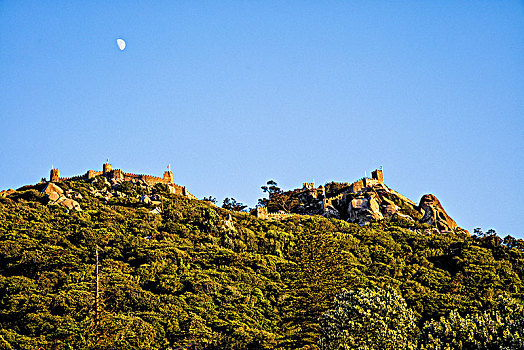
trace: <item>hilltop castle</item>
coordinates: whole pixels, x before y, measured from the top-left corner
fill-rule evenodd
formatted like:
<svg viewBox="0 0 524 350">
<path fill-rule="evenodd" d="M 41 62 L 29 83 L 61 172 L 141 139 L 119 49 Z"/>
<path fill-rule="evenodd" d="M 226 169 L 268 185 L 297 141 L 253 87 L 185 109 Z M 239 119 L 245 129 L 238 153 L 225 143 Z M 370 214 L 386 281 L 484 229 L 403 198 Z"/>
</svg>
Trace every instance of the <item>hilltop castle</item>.
<svg viewBox="0 0 524 350">
<path fill-rule="evenodd" d="M 324 185 L 321 185 L 317 188 L 313 182 L 306 182 L 302 183 L 302 187 L 292 191 L 299 194 L 303 194 L 316 200 L 321 198 L 322 208 L 325 216 L 330 217 L 328 207 L 332 207 L 336 203 L 345 203 L 348 194 L 357 193 L 368 187 L 375 185 L 384 185 L 383 168 L 372 171 L 371 178 L 367 177 L 364 177 L 352 183 L 342 183 L 347 189 L 335 196 L 327 197 Z M 279 212 L 268 212 L 267 207 L 257 207 L 253 214 L 259 218 L 280 220 L 298 214 Z"/>
<path fill-rule="evenodd" d="M 366 177 L 362 178 L 352 183 L 346 183 L 350 188 L 349 192 L 356 193 L 360 191 L 364 188 L 377 184 L 384 184 L 383 169 L 377 169 L 372 172 L 372 178 Z M 314 183 L 302 183 L 302 191 L 316 190 Z M 324 188 L 321 185 L 320 188 Z"/>
<path fill-rule="evenodd" d="M 322 184 L 317 190 L 314 183 L 303 183 L 302 189 L 300 191 L 309 193 L 309 195 L 316 199 L 321 191 L 322 195 L 323 205 L 324 211 L 328 206 L 332 206 L 334 201 L 345 201 L 345 197 L 347 193 L 357 193 L 366 188 L 371 186 L 380 184 L 384 185 L 383 171 L 382 168 L 372 171 L 372 178 L 364 177 L 352 183 L 342 183 L 348 186 L 347 190 L 335 196 L 331 197 L 327 197 L 326 195 L 324 186 Z"/>
<path fill-rule="evenodd" d="M 50 178 L 49 182 L 78 181 L 85 181 L 96 177 L 102 175 L 108 179 L 112 179 L 116 181 L 141 181 L 150 186 L 153 186 L 160 183 L 162 184 L 166 184 L 172 193 L 193 197 L 186 189 L 186 187 L 174 183 L 173 178 L 173 174 L 170 169 L 164 172 L 163 178 L 150 175 L 126 173 L 119 169 L 113 169 L 113 166 L 108 161 L 103 164 L 102 171 L 88 170 L 85 174 L 71 177 L 60 177 L 60 172 L 58 168 L 54 168 L 50 170 Z"/>
</svg>

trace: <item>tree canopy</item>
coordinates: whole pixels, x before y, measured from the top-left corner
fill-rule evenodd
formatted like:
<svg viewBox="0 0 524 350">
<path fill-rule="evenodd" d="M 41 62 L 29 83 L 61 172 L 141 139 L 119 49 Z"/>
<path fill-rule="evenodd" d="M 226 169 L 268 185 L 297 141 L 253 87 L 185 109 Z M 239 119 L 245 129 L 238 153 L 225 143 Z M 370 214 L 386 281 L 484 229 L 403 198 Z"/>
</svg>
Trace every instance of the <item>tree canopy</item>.
<svg viewBox="0 0 524 350">
<path fill-rule="evenodd" d="M 336 295 L 340 307 L 359 301 L 374 311 L 369 317 L 353 310 L 352 315 L 360 317 L 361 324 L 377 318 L 409 339 L 412 320 L 416 326 L 417 346 L 426 349 L 448 348 L 462 349 L 450 339 L 449 326 L 465 338 L 485 324 L 493 325 L 482 344 L 498 335 L 521 334 L 522 322 L 519 315 L 523 298 L 524 241 L 510 237 L 502 239 L 495 234 L 470 236 L 451 234 L 438 234 L 409 222 L 385 221 L 364 226 L 318 216 L 294 216 L 278 221 L 261 220 L 249 214 L 217 207 L 206 202 L 163 192 L 163 188 L 147 188 L 137 184 L 122 185 L 115 189 L 101 181 L 94 184 L 71 181 L 56 184 L 79 201 L 83 211 L 77 212 L 49 205 L 39 186 L 28 187 L 0 200 L 0 349 L 104 349 L 127 348 L 160 349 L 174 348 L 203 349 L 313 349 L 319 347 L 324 329 L 345 329 L 332 311 Z M 152 193 L 163 198 L 161 211 L 153 211 L 155 204 L 140 202 L 140 193 Z M 100 312 L 95 319 L 96 249 L 99 253 Z M 520 346 L 517 337 L 505 336 L 506 346 Z M 113 192 L 113 196 L 96 196 L 99 191 Z M 405 315 L 397 320 L 387 319 L 392 315 Z M 486 324 L 488 318 L 504 322 Z M 378 337 L 383 345 L 388 339 Z"/>
</svg>

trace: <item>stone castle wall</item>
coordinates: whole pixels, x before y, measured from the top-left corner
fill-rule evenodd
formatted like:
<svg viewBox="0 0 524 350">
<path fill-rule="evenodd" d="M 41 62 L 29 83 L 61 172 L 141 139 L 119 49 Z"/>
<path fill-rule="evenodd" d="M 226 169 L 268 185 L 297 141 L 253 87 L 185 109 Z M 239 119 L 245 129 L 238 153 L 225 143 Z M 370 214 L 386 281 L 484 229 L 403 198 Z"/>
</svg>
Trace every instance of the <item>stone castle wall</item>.
<svg viewBox="0 0 524 350">
<path fill-rule="evenodd" d="M 350 193 L 357 193 L 369 186 L 380 184 L 384 184 L 383 175 L 383 171 L 377 169 L 372 172 L 372 178 L 364 177 L 352 183 L 347 182 L 339 184 L 350 187 L 347 189 L 335 196 L 322 199 L 324 209 L 335 204 L 339 204 L 346 202 L 347 194 Z M 265 207 L 257 207 L 253 214 L 258 218 L 272 220 L 280 220 L 300 214 L 288 213 L 269 213 Z M 319 191 L 324 190 L 322 185 L 316 190 L 313 183 L 308 183 L 304 182 L 302 185 L 302 189 L 294 190 L 296 192 L 300 192 L 305 194 L 309 193 L 313 197 L 317 199 Z"/>
<path fill-rule="evenodd" d="M 384 183 L 383 176 L 383 171 L 378 169 L 377 169 L 372 172 L 372 179 L 377 180 L 378 182 L 383 184 Z"/>
<path fill-rule="evenodd" d="M 365 177 L 358 180 L 354 182 L 350 185 L 350 192 L 355 193 L 356 193 L 367 187 L 374 185 L 380 184 L 384 184 L 383 174 L 382 170 L 377 169 L 377 170 L 372 171 L 372 178 Z"/>
<path fill-rule="evenodd" d="M 106 162 L 103 166 L 103 171 L 88 170 L 85 174 L 71 177 L 60 177 L 60 173 L 58 169 L 52 169 L 50 173 L 50 182 L 65 181 L 85 181 L 96 177 L 97 176 L 103 175 L 110 179 L 113 179 L 121 181 L 144 181 L 148 186 L 153 186 L 159 183 L 166 184 L 172 193 L 187 196 L 191 198 L 197 198 L 188 192 L 185 186 L 181 186 L 173 182 L 173 175 L 171 171 L 166 171 L 163 178 L 146 174 L 140 174 L 126 173 L 119 169 L 113 169 L 112 165 Z"/>
<path fill-rule="evenodd" d="M 356 181 L 351 185 L 351 192 L 356 193 L 362 190 L 364 187 L 363 179 L 360 179 Z"/>
<path fill-rule="evenodd" d="M 363 179 L 364 187 L 368 187 L 374 185 L 380 184 L 380 181 L 376 179 L 364 178 Z"/>
<path fill-rule="evenodd" d="M 339 204 L 342 202 L 345 202 L 346 193 L 344 192 L 341 193 L 335 196 L 327 198 L 326 200 L 326 204 L 327 206 L 331 206 L 334 204 L 332 203 Z"/>
<path fill-rule="evenodd" d="M 280 220 L 294 216 L 298 215 L 299 214 L 289 213 L 285 213 L 281 212 L 275 213 L 271 213 L 267 211 L 267 208 L 263 207 L 257 207 L 255 211 L 255 215 L 256 217 L 261 219 L 276 220 Z"/>
</svg>

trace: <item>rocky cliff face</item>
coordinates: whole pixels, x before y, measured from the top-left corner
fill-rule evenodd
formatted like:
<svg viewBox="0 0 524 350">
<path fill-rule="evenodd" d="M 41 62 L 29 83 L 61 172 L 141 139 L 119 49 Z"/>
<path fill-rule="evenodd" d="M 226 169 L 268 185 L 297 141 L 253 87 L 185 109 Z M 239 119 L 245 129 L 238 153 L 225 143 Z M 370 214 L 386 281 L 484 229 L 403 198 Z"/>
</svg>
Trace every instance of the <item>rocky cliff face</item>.
<svg viewBox="0 0 524 350">
<path fill-rule="evenodd" d="M 420 221 L 436 227 L 441 231 L 451 231 L 457 228 L 456 222 L 446 213 L 438 199 L 434 195 L 430 194 L 425 194 L 421 199 L 419 203 L 418 209 L 424 216 Z"/>
<path fill-rule="evenodd" d="M 64 191 L 60 187 L 53 183 L 48 183 L 42 191 L 46 196 L 49 201 L 47 205 L 58 205 L 70 210 L 82 211 L 80 204 L 76 201 L 68 197 L 69 194 L 64 195 Z"/>
<path fill-rule="evenodd" d="M 320 187 L 316 189 L 305 189 L 296 193 L 300 204 L 293 210 L 295 213 L 309 215 L 322 215 L 328 217 L 337 218 L 362 225 L 383 220 L 404 220 L 426 224 L 441 232 L 453 231 L 460 229 L 455 222 L 445 211 L 436 197 L 431 194 L 424 195 L 421 199 L 419 205 L 383 184 L 375 182 L 354 192 L 352 186 L 342 186 L 338 184 L 327 184 L 326 188 Z M 323 197 L 326 192 L 326 198 Z"/>
<path fill-rule="evenodd" d="M 367 198 L 363 197 L 361 198 L 356 198 L 350 201 L 348 207 L 348 221 L 352 222 L 356 222 L 362 224 L 383 219 L 384 217 L 380 210 L 380 207 L 378 202 L 374 196 Z"/>
</svg>

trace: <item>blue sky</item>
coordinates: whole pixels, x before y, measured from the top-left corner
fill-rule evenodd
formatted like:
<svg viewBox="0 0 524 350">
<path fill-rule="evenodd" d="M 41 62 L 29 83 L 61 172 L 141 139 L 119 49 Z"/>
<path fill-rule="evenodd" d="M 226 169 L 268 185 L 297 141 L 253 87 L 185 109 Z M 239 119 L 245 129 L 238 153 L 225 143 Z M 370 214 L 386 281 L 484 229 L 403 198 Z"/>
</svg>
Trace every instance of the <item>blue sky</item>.
<svg viewBox="0 0 524 350">
<path fill-rule="evenodd" d="M 434 193 L 459 225 L 469 230 L 478 227 L 524 238 L 523 194 L 524 104 L 524 4 L 520 1 L 233 1 L 2 1 L 0 5 L 0 189 L 16 188 L 48 176 L 51 165 L 59 167 L 63 176 L 77 175 L 89 169 L 100 169 L 105 159 L 125 171 L 160 175 L 170 163 L 177 181 L 199 197 L 214 195 L 220 200 L 229 195 L 253 207 L 262 193 L 259 187 L 271 178 L 288 190 L 305 182 L 354 181 L 382 164 L 387 185 L 417 202 L 424 193 Z M 120 52 L 115 39 L 126 39 L 127 48 Z"/>
</svg>

